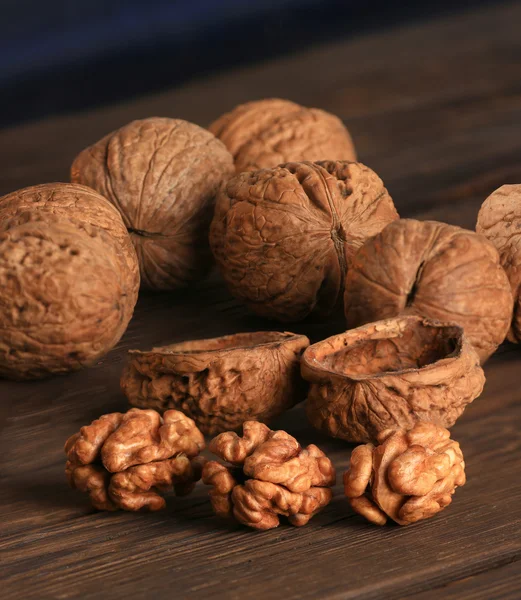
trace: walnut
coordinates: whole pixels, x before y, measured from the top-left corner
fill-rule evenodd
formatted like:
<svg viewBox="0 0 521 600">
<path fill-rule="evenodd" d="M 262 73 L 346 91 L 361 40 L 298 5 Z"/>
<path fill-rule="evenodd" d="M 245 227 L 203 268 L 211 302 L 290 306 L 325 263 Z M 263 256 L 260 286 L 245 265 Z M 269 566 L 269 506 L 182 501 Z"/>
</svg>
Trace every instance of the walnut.
<svg viewBox="0 0 521 600">
<path fill-rule="evenodd" d="M 422 222 L 408 219 L 394 222 L 364 244 L 353 258 L 345 282 L 345 312 L 349 328 L 398 315 L 415 314 L 432 319 L 456 322 L 464 328 L 466 335 L 475 348 L 482 363 L 492 354 L 504 339 L 509 329 L 512 312 L 512 295 L 506 274 L 500 264 L 497 249 L 481 235 L 453 226 L 431 221 Z"/>
<path fill-rule="evenodd" d="M 147 353 L 132 349 L 129 353 L 129 362 L 122 375 L 121 386 L 131 405 L 163 411 L 170 408 L 178 409 L 193 418 L 203 433 L 211 435 L 230 429 L 238 429 L 245 420 L 268 421 L 305 398 L 305 384 L 300 377 L 300 355 L 309 344 L 307 337 L 286 332 L 257 332 L 231 335 L 213 339 L 190 341 L 153 349 Z"/>
<path fill-rule="evenodd" d="M 312 312 L 327 315 L 341 303 L 346 271 L 352 256 L 368 237 L 375 235 L 388 223 L 398 218 L 394 205 L 381 180 L 373 171 L 359 163 L 325 161 L 318 163 L 290 163 L 268 170 L 242 173 L 229 181 L 217 198 L 216 209 L 210 232 L 210 244 L 219 267 L 232 293 L 260 315 L 285 321 L 299 321 Z"/>
<path fill-rule="evenodd" d="M 338 117 L 319 109 L 306 108 L 290 101 L 278 99 L 267 99 L 243 104 L 216 120 L 209 128 L 226 146 L 234 157 L 237 172 L 274 167 L 279 164 L 290 161 L 314 161 L 328 159 L 356 161 L 356 154 L 350 134 Z"/>
<path fill-rule="evenodd" d="M 69 438 L 64 446 L 67 457 L 66 474 L 71 487 L 89 494 L 92 505 L 99 510 L 119 510 L 137 511 L 143 509 L 154 511 L 164 508 L 165 500 L 159 493 L 174 489 L 177 495 L 185 495 L 191 492 L 196 482 L 200 479 L 204 460 L 197 455 L 204 449 L 204 438 L 191 419 L 180 412 L 173 410 L 165 412 L 162 417 L 154 410 L 141 410 L 134 408 L 124 414 L 113 413 L 102 416 Z"/>
<path fill-rule="evenodd" d="M 90 186 L 110 200 L 120 212 L 137 251 L 143 286 L 154 289 L 174 289 L 199 278 L 209 269 L 211 262 L 207 241 L 208 229 L 213 210 L 214 199 L 220 185 L 234 173 L 233 159 L 222 143 L 206 130 L 185 121 L 165 118 L 151 118 L 132 122 L 108 135 L 78 155 L 71 168 L 71 180 Z"/>
<path fill-rule="evenodd" d="M 308 418 L 315 427 L 332 436 L 355 442 L 375 441 L 382 431 L 391 428 L 412 428 L 417 421 L 427 421 L 447 427 L 452 426 L 468 404 L 481 394 L 485 379 L 477 354 L 460 327 L 455 324 L 445 324 L 413 316 L 409 316 L 372 323 L 329 338 L 311 346 L 304 353 L 302 359 L 302 376 L 311 383 L 307 405 Z"/>
<path fill-rule="evenodd" d="M 521 184 L 515 185 L 504 185 L 491 194 L 485 201 L 479 211 L 476 228 L 477 232 L 485 236 L 492 242 L 499 252 L 501 264 L 505 270 L 510 283 L 514 299 L 513 317 L 508 337 L 510 341 L 517 343 L 521 342 Z"/>
<path fill-rule="evenodd" d="M 285 516 L 292 525 L 303 526 L 318 512 L 329 503 L 332 497 L 331 487 L 335 482 L 335 471 L 331 462 L 317 446 L 311 445 L 303 449 L 295 438 L 283 431 L 272 431 L 264 424 L 254 421 L 246 421 L 243 426 L 242 438 L 233 432 L 222 433 L 212 440 L 209 447 L 212 452 L 230 464 L 226 465 L 211 460 L 204 465 L 202 478 L 204 483 L 211 486 L 210 497 L 215 513 L 222 517 L 233 517 L 241 523 L 256 529 L 270 529 L 278 526 L 280 516 Z"/>
<path fill-rule="evenodd" d="M 450 504 L 456 488 L 465 484 L 464 460 L 459 444 L 451 438 L 448 430 L 430 423 L 418 423 L 410 430 L 387 430 L 379 433 L 377 447 L 370 444 L 356 447 L 351 454 L 350 468 L 344 475 L 344 489 L 352 508 L 373 523 L 383 526 L 389 517 L 401 525 L 407 525 L 433 516 Z"/>
<path fill-rule="evenodd" d="M 52 214 L 38 213 L 22 213 L 4 221 L 0 224 L 0 376 L 16 379 L 32 379 L 79 369 L 94 363 L 105 354 L 119 341 L 132 315 L 136 299 L 137 281 L 127 267 L 123 250 L 106 230 L 86 224 L 81 225 Z"/>
</svg>

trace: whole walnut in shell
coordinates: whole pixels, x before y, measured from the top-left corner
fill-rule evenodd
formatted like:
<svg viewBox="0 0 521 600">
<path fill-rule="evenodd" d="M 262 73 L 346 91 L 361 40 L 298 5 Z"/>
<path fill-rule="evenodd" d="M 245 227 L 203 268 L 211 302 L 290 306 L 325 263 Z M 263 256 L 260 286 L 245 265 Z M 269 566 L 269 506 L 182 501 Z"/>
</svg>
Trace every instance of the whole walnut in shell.
<svg viewBox="0 0 521 600">
<path fill-rule="evenodd" d="M 153 349 L 147 352 L 133 350 L 129 352 L 129 362 L 122 375 L 121 387 L 132 405 L 142 408 L 152 408 L 162 411 L 171 408 L 180 410 L 195 420 L 202 432 L 211 436 L 223 431 L 239 428 L 247 420 L 268 421 L 305 398 L 305 384 L 300 377 L 300 356 L 309 343 L 308 337 L 291 333 L 265 332 L 235 334 L 217 338 L 184 342 Z"/>
<path fill-rule="evenodd" d="M 208 230 L 213 211 L 214 199 L 219 188 L 234 172 L 233 159 L 222 143 L 206 130 L 184 120 L 161 118 L 150 118 L 132 122 L 108 135 L 78 155 L 71 168 L 71 181 L 89 185 L 111 201 L 120 212 L 136 249 L 140 265 L 142 286 L 154 289 L 174 289 L 196 280 L 206 273 L 211 263 L 207 240 Z"/>
<path fill-rule="evenodd" d="M 418 423 L 410 430 L 385 430 L 378 435 L 378 445 L 369 444 L 356 447 L 351 454 L 350 468 L 344 475 L 344 489 L 352 508 L 373 523 L 383 526 L 389 517 L 402 526 L 432 517 L 450 504 L 456 488 L 465 485 L 465 465 L 459 444 L 451 438 L 448 430 L 430 423 Z"/>
<path fill-rule="evenodd" d="M 283 431 L 272 431 L 264 424 L 253 421 L 244 422 L 242 438 L 233 432 L 222 433 L 211 441 L 209 449 L 229 465 L 210 460 L 204 465 L 202 478 L 204 483 L 212 486 L 210 497 L 214 510 L 218 516 L 235 518 L 240 523 L 261 530 L 271 529 L 279 525 L 280 516 L 285 516 L 292 525 L 299 526 L 305 525 L 312 517 L 330 502 L 336 475 L 332 463 L 322 451 L 313 444 L 303 449 L 295 438 Z"/>
<path fill-rule="evenodd" d="M 92 505 L 99 510 L 159 510 L 165 507 L 165 500 L 159 493 L 174 489 L 177 495 L 185 495 L 191 492 L 200 477 L 204 460 L 197 455 L 204 449 L 204 438 L 191 419 L 177 411 L 166 411 L 162 418 L 156 411 L 132 409 L 126 413 L 111 413 L 102 416 L 69 438 L 64 446 L 67 457 L 66 473 L 70 486 L 88 494 Z"/>
<path fill-rule="evenodd" d="M 486 238 L 473 232 L 443 223 L 403 219 L 390 224 L 380 233 L 366 242 L 352 259 L 345 283 L 345 311 L 348 328 L 399 315 L 414 314 L 441 321 L 456 322 L 464 328 L 466 336 L 474 346 L 482 363 L 491 355 L 505 338 L 511 321 L 513 299 L 507 276 L 500 264 L 498 252 Z"/>
<path fill-rule="evenodd" d="M 242 173 L 230 180 L 217 197 L 215 213 L 210 232 L 210 244 L 220 270 L 233 295 L 242 300 L 257 314 L 283 321 L 299 321 L 314 311 L 325 316 L 341 304 L 345 277 L 352 256 L 366 239 L 373 236 L 398 217 L 393 202 L 379 177 L 369 168 L 359 163 L 325 161 L 317 163 L 304 162 L 281 165 L 273 169 Z"/>
<path fill-rule="evenodd" d="M 479 212 L 476 227 L 477 232 L 485 236 L 492 242 L 499 252 L 501 264 L 504 268 L 510 282 L 514 299 L 513 317 L 508 337 L 510 341 L 518 343 L 521 341 L 521 184 L 515 185 L 504 185 L 491 194 L 484 202 Z"/>
<path fill-rule="evenodd" d="M 233 156 L 237 172 L 271 167 L 290 161 L 314 161 L 330 159 L 356 161 L 356 152 L 350 135 L 340 119 L 333 115 L 320 109 L 308 108 L 287 100 L 277 99 L 266 99 L 243 104 L 216 120 L 209 128 L 226 146 Z"/>
<path fill-rule="evenodd" d="M 123 334 L 132 315 L 137 291 L 135 275 L 126 267 L 126 259 L 120 246 L 105 229 L 86 224 L 80 225 L 52 214 L 23 213 L 0 223 L 0 376 L 16 379 L 31 379 L 74 370 L 93 364 L 115 345 Z"/>
<path fill-rule="evenodd" d="M 417 421 L 426 421 L 447 427 L 452 426 L 468 404 L 481 394 L 485 379 L 477 354 L 459 326 L 441 323 L 413 316 L 409 316 L 372 323 L 329 338 L 311 346 L 304 352 L 301 365 L 303 377 L 311 383 L 307 404 L 308 418 L 315 427 L 332 436 L 355 442 L 375 441 L 381 432 L 390 428 L 412 428 Z"/>
</svg>

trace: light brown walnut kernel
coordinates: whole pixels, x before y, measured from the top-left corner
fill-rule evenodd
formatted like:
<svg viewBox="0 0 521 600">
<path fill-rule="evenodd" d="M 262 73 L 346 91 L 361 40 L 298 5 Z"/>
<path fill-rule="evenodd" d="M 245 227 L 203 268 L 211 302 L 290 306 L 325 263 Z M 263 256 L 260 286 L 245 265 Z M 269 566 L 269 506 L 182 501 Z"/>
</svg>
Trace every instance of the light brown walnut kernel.
<svg viewBox="0 0 521 600">
<path fill-rule="evenodd" d="M 176 289 L 202 277 L 210 269 L 211 259 L 207 239 L 216 194 L 219 188 L 234 172 L 233 159 L 222 143 L 206 130 L 196 125 L 179 119 L 150 118 L 132 122 L 106 136 L 77 156 L 71 168 L 71 181 L 89 186 L 103 195 L 118 209 L 130 234 L 138 255 L 142 286 L 153 289 Z"/>
<path fill-rule="evenodd" d="M 352 257 L 366 239 L 375 235 L 398 216 L 391 198 L 379 177 L 370 169 L 360 163 L 336 161 L 292 162 L 270 169 L 242 173 L 231 179 L 217 197 L 215 213 L 210 230 L 210 244 L 218 266 L 232 294 L 259 315 L 283 321 L 300 321 L 313 312 L 325 317 L 341 305 L 345 278 Z"/>
<path fill-rule="evenodd" d="M 314 161 L 328 159 L 356 161 L 356 155 L 351 136 L 341 121 L 336 116 L 319 109 L 303 107 L 291 101 L 279 99 L 266 99 L 240 105 L 211 124 L 209 128 L 226 146 L 233 156 L 237 172 L 269 168 L 288 161 Z"/>
<path fill-rule="evenodd" d="M 211 441 L 209 449 L 220 458 L 232 463 L 228 466 L 212 460 L 204 465 L 202 478 L 204 483 L 213 487 L 209 493 L 214 510 L 220 517 L 233 517 L 240 523 L 258 529 L 270 529 L 278 526 L 280 516 L 285 516 L 291 524 L 298 526 L 304 525 L 332 499 L 331 487 L 335 482 L 335 471 L 331 462 L 321 450 L 313 445 L 303 449 L 294 438 L 283 431 L 273 431 L 259 422 L 245 422 L 243 428 L 243 435 L 239 436 L 234 432 L 222 433 Z"/>
<path fill-rule="evenodd" d="M 217 338 L 184 342 L 158 348 L 145 352 L 134 350 L 129 352 L 129 362 L 121 377 L 121 386 L 131 405 L 143 408 L 151 408 L 161 411 L 171 408 L 180 410 L 195 420 L 196 424 L 205 434 L 213 435 L 226 430 L 237 429 L 247 420 L 268 421 L 305 398 L 305 385 L 300 376 L 300 355 L 309 344 L 307 337 L 286 332 L 255 332 L 238 334 Z"/>
<path fill-rule="evenodd" d="M 311 383 L 307 403 L 308 418 L 314 426 L 329 435 L 355 442 L 374 442 L 383 430 L 391 428 L 412 428 L 417 421 L 426 421 L 447 427 L 452 426 L 468 404 L 481 394 L 485 378 L 476 352 L 458 325 L 409 316 L 376 322 L 334 336 L 310 346 L 303 354 L 301 365 L 303 377 Z"/>
<path fill-rule="evenodd" d="M 345 493 L 353 509 L 375 524 L 384 525 L 388 516 L 400 525 L 407 525 L 433 516 L 450 504 L 456 488 L 465 484 L 465 465 L 459 444 L 451 438 L 448 430 L 430 423 L 418 423 L 409 431 L 400 429 L 383 431 L 378 437 L 378 446 L 369 444 L 355 448 L 352 453 L 349 470 L 344 474 Z"/>
<path fill-rule="evenodd" d="M 344 304 L 348 328 L 352 328 L 386 318 L 411 314 L 447 322 L 455 322 L 464 328 L 466 336 L 474 346 L 483 364 L 503 341 L 509 329 L 512 315 L 512 292 L 496 248 L 484 237 L 468 230 L 438 222 L 401 219 L 390 224 L 373 238 L 366 241 L 353 258 L 346 278 Z"/>
<path fill-rule="evenodd" d="M 89 494 L 93 506 L 100 510 L 161 510 L 166 504 L 160 493 L 174 489 L 177 495 L 185 495 L 191 492 L 195 484 L 200 478 L 204 460 L 197 455 L 204 449 L 204 438 L 191 419 L 177 411 L 168 411 L 161 417 L 156 411 L 133 409 L 124 414 L 114 413 L 104 415 L 69 438 L 64 446 L 67 457 L 66 474 L 71 486 Z"/>
</svg>

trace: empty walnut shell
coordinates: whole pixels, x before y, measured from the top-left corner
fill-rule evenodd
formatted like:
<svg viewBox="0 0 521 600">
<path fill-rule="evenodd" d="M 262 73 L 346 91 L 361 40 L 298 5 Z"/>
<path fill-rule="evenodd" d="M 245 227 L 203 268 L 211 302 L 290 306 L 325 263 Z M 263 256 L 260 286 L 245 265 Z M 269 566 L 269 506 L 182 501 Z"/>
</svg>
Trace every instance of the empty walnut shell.
<svg viewBox="0 0 521 600">
<path fill-rule="evenodd" d="M 198 455 L 204 448 L 204 438 L 191 419 L 177 411 L 166 411 L 162 418 L 156 411 L 132 409 L 125 413 L 111 413 L 102 416 L 69 438 L 64 449 L 67 456 L 66 475 L 71 487 L 88 494 L 92 504 L 98 510 L 119 510 L 137 511 L 143 509 L 153 511 L 163 509 L 166 503 L 161 493 L 174 489 L 178 496 L 190 493 L 201 476 L 204 460 Z"/>
<path fill-rule="evenodd" d="M 306 108 L 290 101 L 278 99 L 267 99 L 243 104 L 216 120 L 209 128 L 226 146 L 233 156 L 237 172 L 269 168 L 288 161 L 314 161 L 330 159 L 353 161 L 357 159 L 351 136 L 341 121 L 335 116 L 320 109 Z"/>
<path fill-rule="evenodd" d="M 265 332 L 236 334 L 212 339 L 190 341 L 153 349 L 147 352 L 135 350 L 129 352 L 129 362 L 122 375 L 121 386 L 131 405 L 163 411 L 172 408 L 180 410 L 195 420 L 198 426 L 205 434 L 212 435 L 226 430 L 237 429 L 247 420 L 268 421 L 305 398 L 305 384 L 300 377 L 299 367 L 301 353 L 310 344 L 307 337 L 291 333 Z"/>
<path fill-rule="evenodd" d="M 466 336 L 474 346 L 482 363 L 492 354 L 504 339 L 509 329 L 512 312 L 512 295 L 507 277 L 500 264 L 497 250 L 486 238 L 473 232 L 443 223 L 403 219 L 390 224 L 380 233 L 365 243 L 352 259 L 345 286 L 345 312 L 349 328 L 398 315 L 414 314 L 442 321 L 456 322 L 464 328 Z"/>
<path fill-rule="evenodd" d="M 163 118 L 151 118 L 132 122 L 108 135 L 78 155 L 71 168 L 72 181 L 88 185 L 110 200 L 120 212 L 137 251 L 143 286 L 154 289 L 172 289 L 182 286 L 203 276 L 212 264 L 207 239 L 209 226 L 213 211 L 214 199 L 219 188 L 234 172 L 233 159 L 222 143 L 206 130 L 186 121 Z"/>
<path fill-rule="evenodd" d="M 253 421 L 244 422 L 242 437 L 233 432 L 222 433 L 211 441 L 209 449 L 229 465 L 211 460 L 204 465 L 202 478 L 204 483 L 213 487 L 209 493 L 215 513 L 221 517 L 235 518 L 238 522 L 256 529 L 265 530 L 278 527 L 280 516 L 287 517 L 291 525 L 304 526 L 312 517 L 329 503 L 333 495 L 331 488 L 335 483 L 336 474 L 332 463 L 322 451 L 313 444 L 303 449 L 295 438 L 283 431 L 272 431 L 264 424 Z"/>
<path fill-rule="evenodd" d="M 302 359 L 302 376 L 311 383 L 308 397 L 307 410 L 309 420 L 317 428 L 332 436 L 355 442 L 375 441 L 381 431 L 391 428 L 411 429 L 417 421 L 425 421 L 448 427 L 452 426 L 468 404 L 481 394 L 485 379 L 477 354 L 457 324 L 445 324 L 413 316 L 409 316 L 372 323 L 329 338 L 311 346 L 304 353 Z"/>
<path fill-rule="evenodd" d="M 479 211 L 476 228 L 477 232 L 487 237 L 499 251 L 501 263 L 509 279 L 514 299 L 513 317 L 508 339 L 513 342 L 519 343 L 521 339 L 521 184 L 515 185 L 504 185 L 491 194 L 485 201 Z"/>
<path fill-rule="evenodd" d="M 268 170 L 243 173 L 230 180 L 217 199 L 215 213 L 210 232 L 210 243 L 218 265 L 232 294 L 243 301 L 257 314 L 283 321 L 299 321 L 314 311 L 325 316 L 341 305 L 346 271 L 352 256 L 367 238 L 374 236 L 398 216 L 391 199 L 380 178 L 370 169 L 359 163 L 325 161 L 318 163 L 290 163 Z"/>
<path fill-rule="evenodd" d="M 465 484 L 465 465 L 459 444 L 451 438 L 448 430 L 430 423 L 418 423 L 410 430 L 385 430 L 378 435 L 378 445 L 369 444 L 356 447 L 351 454 L 350 468 L 344 475 L 344 489 L 352 508 L 373 523 L 383 526 L 389 517 L 401 525 L 407 525 L 433 516 L 450 504 L 456 488 Z"/>
</svg>

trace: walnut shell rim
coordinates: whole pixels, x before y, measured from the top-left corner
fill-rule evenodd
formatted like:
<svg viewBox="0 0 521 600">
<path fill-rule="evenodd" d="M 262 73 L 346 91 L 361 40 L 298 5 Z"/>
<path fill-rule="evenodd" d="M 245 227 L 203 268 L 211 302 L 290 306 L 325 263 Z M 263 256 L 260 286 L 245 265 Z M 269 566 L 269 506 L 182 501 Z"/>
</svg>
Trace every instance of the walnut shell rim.
<svg viewBox="0 0 521 600">
<path fill-rule="evenodd" d="M 129 361 L 121 375 L 121 388 L 132 406 L 162 411 L 170 409 L 181 410 L 195 421 L 200 430 L 207 435 L 213 435 L 228 430 L 239 429 L 246 420 L 258 420 L 265 423 L 305 398 L 306 385 L 300 376 L 300 355 L 309 344 L 309 339 L 303 335 L 286 332 L 263 331 L 181 342 L 147 351 L 129 350 Z"/>
<path fill-rule="evenodd" d="M 481 394 L 485 379 L 478 356 L 459 325 L 452 323 L 443 323 L 415 316 L 405 316 L 369 324 L 331 337 L 309 347 L 302 356 L 301 367 L 302 376 L 311 384 L 307 402 L 307 416 L 313 426 L 331 436 L 354 442 L 371 442 L 376 440 L 379 433 L 390 428 L 410 429 L 417 421 L 425 421 L 446 427 L 452 426 L 468 404 Z M 408 351 L 410 364 L 404 363 Z"/>
</svg>

